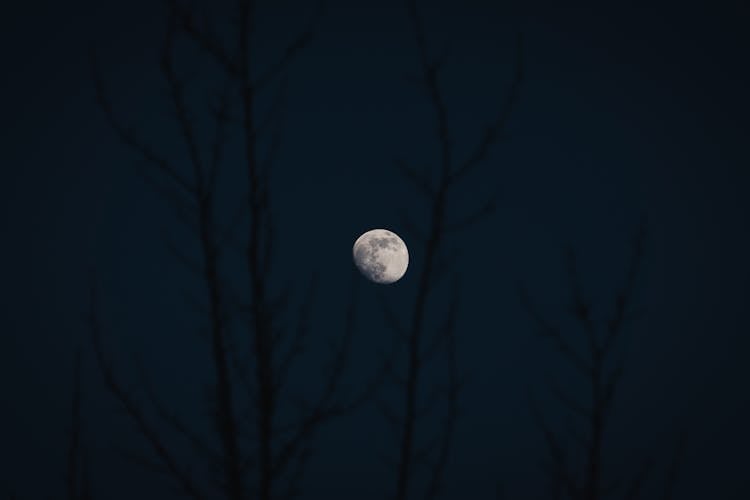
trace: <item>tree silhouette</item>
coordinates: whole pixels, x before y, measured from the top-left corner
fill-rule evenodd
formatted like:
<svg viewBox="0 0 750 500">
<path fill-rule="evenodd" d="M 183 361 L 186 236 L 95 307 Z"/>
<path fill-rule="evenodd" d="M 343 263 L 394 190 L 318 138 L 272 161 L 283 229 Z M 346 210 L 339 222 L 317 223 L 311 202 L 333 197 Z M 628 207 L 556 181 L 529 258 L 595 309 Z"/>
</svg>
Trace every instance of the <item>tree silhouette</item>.
<svg viewBox="0 0 750 500">
<path fill-rule="evenodd" d="M 62 486 L 64 493 L 61 497 L 70 500 L 93 500 L 90 473 L 90 460 L 84 434 L 84 425 L 82 413 L 82 406 L 81 349 L 77 347 L 73 360 L 73 372 L 70 405 L 70 419 L 68 431 L 67 451 L 65 455 L 65 463 Z M 3 496 L 9 500 L 14 500 L 25 497 L 17 495 L 15 489 L 9 487 Z"/>
<path fill-rule="evenodd" d="M 612 311 L 608 319 L 602 323 L 594 319 L 590 300 L 586 298 L 580 278 L 576 256 L 572 249 L 566 252 L 566 261 L 570 292 L 569 312 L 584 336 L 586 348 L 582 354 L 574 342 L 558 324 L 547 321 L 522 285 L 519 290 L 522 305 L 534 322 L 536 334 L 548 341 L 588 387 L 587 395 L 579 395 L 550 381 L 552 394 L 578 422 L 569 424 L 565 433 L 553 430 L 533 399 L 530 404 L 534 420 L 542 432 L 548 455 L 546 466 L 552 497 L 586 500 L 609 498 L 633 499 L 642 497 L 645 480 L 652 466 L 651 458 L 644 459 L 631 478 L 619 477 L 603 470 L 606 430 L 612 415 L 613 404 L 625 369 L 625 351 L 621 345 L 628 326 L 639 314 L 634 298 L 637 279 L 641 271 L 646 233 L 645 219 L 642 219 L 634 236 L 624 283 L 615 295 Z M 672 499 L 680 459 L 684 448 L 685 435 L 681 434 L 678 439 L 673 458 L 667 470 L 663 496 L 664 500 Z M 583 462 L 580 472 L 576 470 L 572 457 L 582 451 Z"/>
<path fill-rule="evenodd" d="M 493 212 L 495 199 L 488 199 L 475 211 L 461 215 L 462 208 L 448 203 L 449 196 L 465 187 L 464 180 L 485 162 L 492 148 L 503 136 L 509 117 L 517 102 L 522 78 L 521 42 L 519 37 L 517 58 L 508 92 L 493 120 L 486 127 L 467 156 L 459 160 L 453 149 L 454 139 L 440 79 L 446 62 L 445 56 L 435 57 L 430 54 L 422 18 L 415 0 L 406 0 L 405 5 L 419 55 L 419 86 L 427 95 L 434 115 L 439 164 L 421 169 L 398 159 L 396 166 L 404 179 L 418 191 L 428 209 L 428 220 L 418 224 L 406 216 L 403 222 L 421 252 L 417 288 L 408 319 L 398 318 L 386 301 L 382 301 L 386 318 L 406 353 L 405 363 L 398 363 L 396 357 L 388 357 L 387 364 L 391 379 L 402 399 L 397 408 L 383 401 L 379 406 L 398 438 L 396 458 L 391 462 L 395 468 L 395 496 L 397 500 L 420 497 L 429 500 L 437 497 L 441 490 L 458 414 L 458 399 L 462 381 L 458 365 L 455 335 L 460 286 L 446 241 L 451 234 L 474 225 Z M 449 305 L 444 313 L 428 301 L 442 291 L 439 285 L 447 280 L 450 284 Z M 425 378 L 425 366 L 441 362 L 447 374 L 447 381 L 435 383 Z M 418 430 L 426 428 L 425 421 L 437 412 L 441 403 L 443 407 L 439 429 L 435 435 L 426 437 Z M 424 467 L 428 471 L 418 493 L 418 467 Z M 426 318 L 439 318 L 440 326 L 434 330 Z"/>
<path fill-rule="evenodd" d="M 231 44 L 216 33 L 212 20 L 189 9 L 182 1 L 166 1 L 167 25 L 159 65 L 169 96 L 170 109 L 189 160 L 190 172 L 182 171 L 166 152 L 155 150 L 119 118 L 110 100 L 96 58 L 93 66 L 99 105 L 119 138 L 151 167 L 140 171 L 193 232 L 201 256 L 197 262 L 172 244 L 171 251 L 200 281 L 206 296 L 196 308 L 207 316 L 213 379 L 211 410 L 218 448 L 193 425 L 194 420 L 177 414 L 162 402 L 145 374 L 142 381 L 145 395 L 130 390 L 107 354 L 102 339 L 103 325 L 96 283 L 92 285 L 91 333 L 96 357 L 108 389 L 152 449 L 152 457 L 126 453 L 143 465 L 166 473 L 190 499 L 216 498 L 216 492 L 230 500 L 288 498 L 298 495 L 312 439 L 322 424 L 359 406 L 374 389 L 374 382 L 352 398 L 342 398 L 339 388 L 354 327 L 354 297 L 348 307 L 345 330 L 335 344 L 317 398 L 297 398 L 288 389 L 293 366 L 304 351 L 315 287 L 313 279 L 301 305 L 293 305 L 291 285 L 278 290 L 278 265 L 274 263 L 276 232 L 272 202 L 272 175 L 280 142 L 280 118 L 285 88 L 276 82 L 298 55 L 310 44 L 319 9 L 309 27 L 289 44 L 279 59 L 260 72 L 253 72 L 251 46 L 258 21 L 255 1 L 242 0 L 228 17 L 234 39 Z M 222 83 L 212 102 L 213 133 L 202 134 L 194 112 L 197 105 L 189 100 L 188 82 L 179 69 L 176 54 L 183 41 L 218 66 Z M 240 198 L 228 225 L 219 223 L 218 207 L 220 195 L 217 180 L 220 170 L 234 179 L 245 179 L 248 192 Z M 164 429 L 186 441 L 210 478 L 205 481 L 169 446 Z M 245 265 L 245 288 L 236 289 L 223 274 L 228 254 L 239 250 Z M 232 163 L 241 170 L 228 170 L 229 128 L 239 129 L 241 161 Z M 258 118 L 258 104 L 275 87 L 268 116 Z M 293 417 L 281 413 L 282 403 L 298 408 Z M 291 326 L 279 320 L 294 318 Z M 239 317 L 241 329 L 232 328 Z"/>
</svg>

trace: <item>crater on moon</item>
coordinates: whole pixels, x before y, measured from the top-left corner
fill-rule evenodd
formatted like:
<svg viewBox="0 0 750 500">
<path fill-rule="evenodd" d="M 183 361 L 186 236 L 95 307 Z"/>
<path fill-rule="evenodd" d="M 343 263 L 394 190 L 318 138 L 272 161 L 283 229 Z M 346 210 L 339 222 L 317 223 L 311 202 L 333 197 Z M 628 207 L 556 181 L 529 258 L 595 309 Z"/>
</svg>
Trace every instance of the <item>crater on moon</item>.
<svg viewBox="0 0 750 500">
<path fill-rule="evenodd" d="M 373 229 L 361 235 L 353 245 L 353 256 L 355 264 L 361 273 L 371 281 L 381 284 L 389 284 L 398 281 L 404 274 L 408 266 L 408 250 L 402 239 L 393 232 L 383 229 Z"/>
</svg>

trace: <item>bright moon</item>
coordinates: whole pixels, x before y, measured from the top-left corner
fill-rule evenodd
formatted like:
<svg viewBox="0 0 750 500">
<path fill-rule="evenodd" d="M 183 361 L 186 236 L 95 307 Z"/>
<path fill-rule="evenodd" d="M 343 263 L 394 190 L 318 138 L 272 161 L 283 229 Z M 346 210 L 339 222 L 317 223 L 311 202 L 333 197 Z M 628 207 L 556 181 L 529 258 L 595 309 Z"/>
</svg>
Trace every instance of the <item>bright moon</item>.
<svg viewBox="0 0 750 500">
<path fill-rule="evenodd" d="M 408 265 L 409 257 L 407 247 L 401 238 L 393 232 L 383 229 L 373 229 L 362 234 L 355 242 L 353 248 L 353 256 L 355 265 L 364 276 L 375 283 L 388 284 L 398 281 L 406 272 Z"/>
</svg>

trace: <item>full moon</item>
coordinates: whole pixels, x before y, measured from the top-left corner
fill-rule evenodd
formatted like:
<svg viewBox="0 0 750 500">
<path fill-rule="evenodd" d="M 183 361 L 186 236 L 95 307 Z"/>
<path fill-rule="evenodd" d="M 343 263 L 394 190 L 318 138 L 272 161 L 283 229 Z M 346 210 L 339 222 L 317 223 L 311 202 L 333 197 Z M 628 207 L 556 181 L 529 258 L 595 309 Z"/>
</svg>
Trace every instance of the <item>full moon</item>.
<svg viewBox="0 0 750 500">
<path fill-rule="evenodd" d="M 383 229 L 373 229 L 362 234 L 355 242 L 353 248 L 353 257 L 355 265 L 364 276 L 375 283 L 384 284 L 390 284 L 399 280 L 407 270 L 409 258 L 407 247 L 401 238 L 393 232 Z"/>
</svg>

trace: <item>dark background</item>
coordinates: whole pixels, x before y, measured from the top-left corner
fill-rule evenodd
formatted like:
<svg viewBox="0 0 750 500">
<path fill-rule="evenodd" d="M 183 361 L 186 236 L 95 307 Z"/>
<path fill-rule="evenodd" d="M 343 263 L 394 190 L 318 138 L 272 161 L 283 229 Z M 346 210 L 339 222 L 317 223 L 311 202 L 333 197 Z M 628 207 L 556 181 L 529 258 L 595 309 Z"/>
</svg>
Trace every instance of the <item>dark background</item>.
<svg viewBox="0 0 750 500">
<path fill-rule="evenodd" d="M 655 456 L 654 486 L 680 429 L 689 436 L 675 497 L 740 499 L 750 497 L 748 345 L 750 295 L 747 118 L 750 111 L 747 11 L 716 4 L 572 7 L 536 2 L 438 2 L 424 8 L 428 37 L 436 51 L 449 39 L 453 48 L 445 76 L 445 90 L 459 153 L 466 150 L 507 93 L 517 32 L 524 35 L 525 77 L 506 140 L 494 148 L 481 173 L 467 183 L 454 205 L 471 208 L 479 196 L 499 189 L 499 207 L 493 216 L 450 240 L 460 252 L 459 362 L 470 378 L 461 399 L 462 413 L 446 479 L 447 498 L 488 498 L 500 480 L 514 499 L 538 492 L 543 439 L 529 417 L 526 388 L 544 386 L 546 374 L 559 368 L 554 352 L 532 334 L 533 325 L 520 306 L 514 285 L 523 280 L 550 317 L 563 316 L 566 296 L 563 250 L 570 245 L 580 254 L 583 285 L 596 306 L 604 307 L 623 279 L 630 240 L 642 213 L 648 216 L 648 234 L 636 301 L 648 310 L 629 336 L 627 369 L 608 436 L 608 467 L 629 472 L 645 455 Z M 0 100 L 3 120 L 0 187 L 1 367 L 0 487 L 24 498 L 62 498 L 74 349 L 83 345 L 84 421 L 94 463 L 94 488 L 104 498 L 153 498 L 171 494 L 168 481 L 138 470 L 112 452 L 120 444 L 139 439 L 107 393 L 89 351 L 85 322 L 89 270 L 97 268 L 109 330 L 107 345 L 132 386 L 138 378 L 127 362 L 131 353 L 141 356 L 169 403 L 191 412 L 201 395 L 205 345 L 193 332 L 196 320 L 181 301 L 187 278 L 163 247 L 165 236 L 176 223 L 165 205 L 131 169 L 137 157 L 117 140 L 95 101 L 88 50 L 95 45 L 114 104 L 164 151 L 179 148 L 164 119 L 157 69 L 162 17 L 152 2 L 49 2 L 2 7 Z M 394 156 L 431 158 L 433 125 L 427 100 L 404 77 L 417 69 L 417 54 L 401 2 L 331 2 L 311 45 L 288 71 L 289 101 L 276 190 L 284 277 L 303 286 L 313 270 L 322 277 L 314 315 L 322 333 L 341 327 L 351 271 L 351 244 L 362 231 L 383 226 L 403 234 L 397 208 L 419 215 L 421 204 L 392 167 Z M 388 431 L 371 405 L 323 429 L 308 471 L 304 498 L 383 498 L 390 490 L 394 474 L 378 457 Z M 385 331 L 373 284 L 360 282 L 359 326 L 352 356 L 351 381 L 367 378 Z M 271 59 L 310 16 L 310 5 L 284 1 L 270 8 L 260 34 Z M 387 292 L 401 305 L 414 286 L 413 271 Z M 314 358 L 298 368 L 313 380 L 319 365 Z"/>
</svg>

